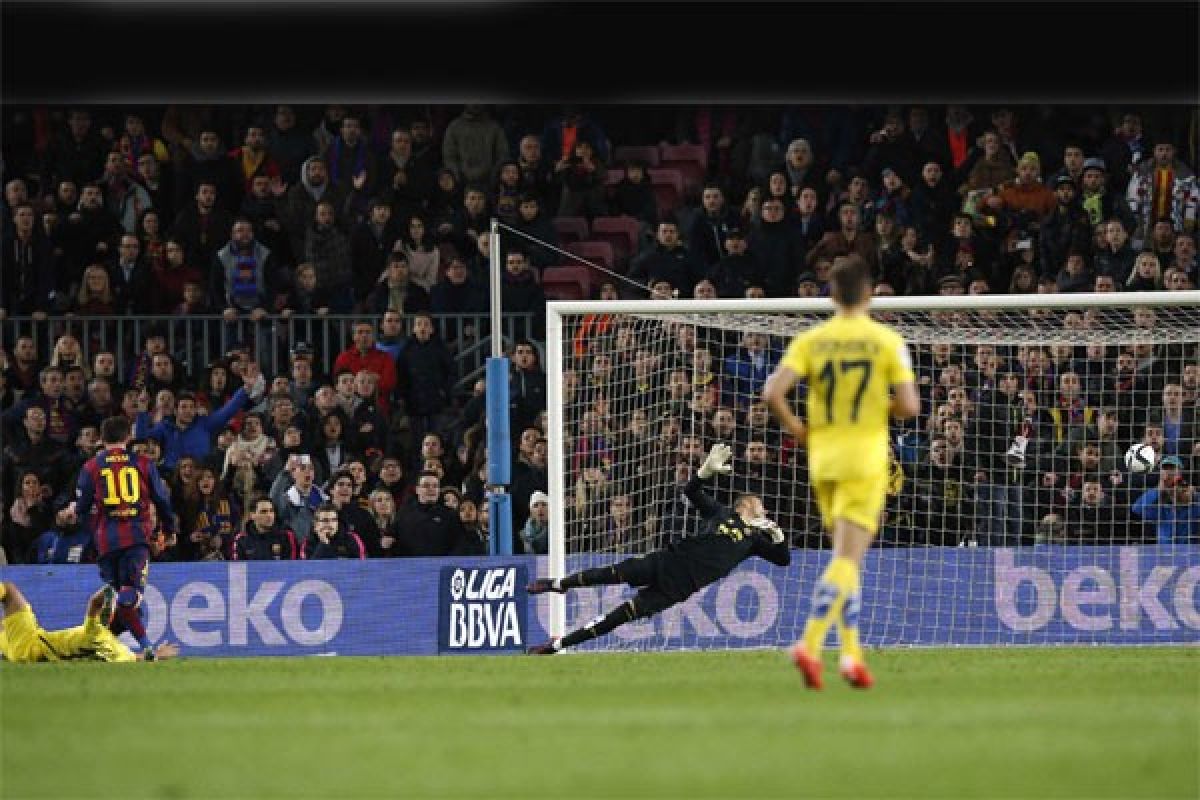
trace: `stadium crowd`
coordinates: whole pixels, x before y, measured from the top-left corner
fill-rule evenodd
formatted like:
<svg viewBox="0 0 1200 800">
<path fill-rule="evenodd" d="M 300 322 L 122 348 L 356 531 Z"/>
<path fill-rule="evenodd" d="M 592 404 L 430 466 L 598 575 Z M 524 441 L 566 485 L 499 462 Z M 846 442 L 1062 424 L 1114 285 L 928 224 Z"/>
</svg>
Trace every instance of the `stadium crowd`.
<svg viewBox="0 0 1200 800">
<path fill-rule="evenodd" d="M 9 562 L 89 560 L 88 536 L 62 518 L 80 464 L 97 449 L 99 420 L 122 413 L 169 481 L 181 533 L 157 545 L 157 560 L 415 556 L 487 552 L 483 382 L 465 382 L 447 316 L 487 310 L 489 220 L 504 221 L 502 295 L 505 312 L 532 315 L 509 341 L 515 550 L 546 552 L 546 379 L 540 356 L 548 271 L 566 264 L 567 221 L 632 218 L 635 243 L 599 275 L 593 297 L 822 297 L 834 258 L 855 252 L 873 266 L 876 295 L 1178 291 L 1196 287 L 1196 108 L 1170 107 L 1117 113 L 1090 107 L 599 108 L 331 106 L 20 107 L 5 109 L 0 365 L 3 553 Z M 986 341 L 944 342 L 915 348 L 926 413 L 895 433 L 895 465 L 883 541 L 894 544 L 1187 541 L 1200 539 L 1200 504 L 1190 488 L 1199 456 L 1200 336 L 1154 343 L 1162 326 L 1197 325 L 1162 308 L 1131 311 L 1128 326 L 1147 331 L 1146 343 L 1119 345 L 1089 339 L 1095 314 L 1029 315 L 1044 330 L 1077 330 L 1075 344 L 998 345 Z M 694 520 L 676 489 L 715 439 L 737 442 L 735 477 L 723 489 L 757 491 L 801 547 L 820 544 L 796 443 L 780 437 L 755 396 L 780 354 L 776 336 L 627 321 L 596 313 L 576 321 L 564 378 L 571 548 L 635 552 L 687 531 Z M 356 315 L 349 334 L 280 341 L 268 322 Z M 683 192 L 664 196 L 655 162 L 662 145 L 697 145 L 699 171 L 676 170 Z M 1124 470 L 1122 454 L 1133 440 L 1151 444 L 1163 460 L 1142 477 Z M 312 516 L 330 501 L 355 546 L 333 546 Z M 180 317 L 137 329 L 116 321 L 150 315 Z"/>
</svg>

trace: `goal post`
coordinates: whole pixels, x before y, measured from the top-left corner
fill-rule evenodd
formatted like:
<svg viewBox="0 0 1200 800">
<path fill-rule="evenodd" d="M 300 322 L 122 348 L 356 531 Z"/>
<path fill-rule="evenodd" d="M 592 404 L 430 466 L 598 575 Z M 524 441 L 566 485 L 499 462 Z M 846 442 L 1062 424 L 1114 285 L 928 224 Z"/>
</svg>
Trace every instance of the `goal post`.
<svg viewBox="0 0 1200 800">
<path fill-rule="evenodd" d="M 1181 485 L 1146 501 L 1165 475 L 1200 481 L 1200 291 L 1170 292 L 875 298 L 870 312 L 902 333 L 913 353 L 923 404 L 918 419 L 892 427 L 893 470 L 884 522 L 864 574 L 863 637 L 867 645 L 1137 643 L 1195 641 L 1200 634 L 1200 497 Z M 679 490 L 714 440 L 735 445 L 734 476 L 709 488 L 726 505 L 735 492 L 754 491 L 792 538 L 793 566 L 780 569 L 756 558 L 654 621 L 639 621 L 588 645 L 597 649 L 708 648 L 787 645 L 800 635 L 815 579 L 829 555 L 809 488 L 805 453 L 785 436 L 760 403 L 761 383 L 793 336 L 833 313 L 830 299 L 789 299 L 550 302 L 547 306 L 549 549 L 542 571 L 549 577 L 647 552 L 700 530 L 699 520 Z M 554 637 L 612 607 L 631 591 L 624 587 L 589 588 L 564 597 L 550 592 L 535 605 L 546 629 Z M 1157 443 L 1157 464 L 1143 475 L 1128 472 L 1120 459 L 1130 443 Z"/>
</svg>

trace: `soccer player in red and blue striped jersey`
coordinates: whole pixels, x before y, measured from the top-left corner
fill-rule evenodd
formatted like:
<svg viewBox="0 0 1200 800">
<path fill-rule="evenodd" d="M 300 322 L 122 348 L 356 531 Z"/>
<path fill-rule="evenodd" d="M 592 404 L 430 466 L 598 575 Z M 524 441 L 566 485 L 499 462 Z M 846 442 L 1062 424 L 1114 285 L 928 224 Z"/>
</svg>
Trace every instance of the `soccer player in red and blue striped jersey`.
<svg viewBox="0 0 1200 800">
<path fill-rule="evenodd" d="M 127 448 L 131 433 L 129 421 L 122 416 L 105 419 L 101 426 L 101 437 L 105 448 L 82 467 L 78 480 L 75 501 L 70 508 L 72 515 L 91 524 L 102 579 L 117 590 L 117 606 L 113 632 L 130 631 L 149 658 L 152 652 L 139 609 L 146 583 L 151 542 L 155 537 L 159 521 L 167 535 L 174 532 L 175 522 L 168 491 L 153 462 L 145 456 L 132 453 Z"/>
</svg>

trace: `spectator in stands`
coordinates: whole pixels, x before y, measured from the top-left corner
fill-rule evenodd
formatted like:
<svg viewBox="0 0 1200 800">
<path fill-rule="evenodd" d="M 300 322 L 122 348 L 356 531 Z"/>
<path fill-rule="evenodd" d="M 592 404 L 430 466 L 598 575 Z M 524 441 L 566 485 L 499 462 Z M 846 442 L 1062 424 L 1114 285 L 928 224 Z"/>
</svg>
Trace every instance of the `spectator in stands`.
<svg viewBox="0 0 1200 800">
<path fill-rule="evenodd" d="M 88 316 L 104 316 L 117 314 L 117 298 L 111 286 L 109 272 L 99 265 L 91 265 L 85 269 L 73 309 L 78 314 Z"/>
<path fill-rule="evenodd" d="M 270 491 L 270 497 L 276 509 L 278 523 L 285 528 L 291 529 L 299 540 L 304 541 L 311 531 L 314 511 L 322 504 L 328 501 L 328 497 L 316 483 L 315 465 L 311 456 L 301 453 L 289 457 L 284 467 L 275 478 Z"/>
<path fill-rule="evenodd" d="M 535 135 L 529 134 L 522 137 L 519 143 L 517 162 L 520 174 L 521 193 L 536 196 L 543 207 L 552 202 L 552 186 L 553 174 L 542 149 L 541 140 Z"/>
<path fill-rule="evenodd" d="M 302 164 L 300 182 L 290 187 L 282 181 L 271 181 L 271 192 L 277 198 L 279 216 L 289 240 L 290 253 L 297 257 L 303 258 L 308 231 L 316 217 L 316 206 L 320 201 L 330 202 L 338 220 L 344 214 L 348 199 L 348 191 L 330 182 L 327 162 L 322 158 L 313 155 Z"/>
<path fill-rule="evenodd" d="M 318 285 L 317 272 L 313 264 L 306 262 L 296 265 L 290 288 L 284 297 L 284 306 L 280 311 L 281 316 L 286 319 L 294 314 L 306 314 L 325 315 L 330 312 L 330 299 L 329 292 Z"/>
<path fill-rule="evenodd" d="M 1083 256 L 1089 248 L 1091 228 L 1086 214 L 1077 200 L 1078 190 L 1074 181 L 1067 175 L 1058 175 L 1053 186 L 1056 202 L 1054 208 L 1041 226 L 1038 241 L 1040 252 L 1040 264 L 1043 272 L 1053 272 L 1065 266 L 1069 252 L 1074 251 Z"/>
<path fill-rule="evenodd" d="M 348 196 L 357 191 L 369 195 L 377 185 L 378 168 L 375 156 L 371 151 L 367 140 L 362 131 L 361 121 L 357 115 L 348 113 L 340 121 L 338 135 L 333 138 L 324 154 L 328 166 L 329 180 L 332 187 L 339 189 Z"/>
<path fill-rule="evenodd" d="M 455 376 L 455 368 L 450 354 L 443 341 L 436 335 L 432 317 L 426 313 L 418 313 L 413 317 L 412 331 L 400 353 L 397 362 L 399 393 L 404 399 L 404 410 L 408 416 L 413 437 L 418 440 L 426 431 L 438 428 L 438 418 L 450 408 L 451 390 Z"/>
<path fill-rule="evenodd" d="M 275 509 L 270 498 L 260 494 L 255 496 L 248 505 L 250 512 L 246 518 L 243 530 L 235 536 L 230 559 L 240 561 L 265 560 L 298 560 L 301 556 L 299 543 L 293 531 L 278 524 Z"/>
<path fill-rule="evenodd" d="M 152 426 L 149 415 L 143 405 L 140 409 L 135 426 L 135 437 L 140 438 L 154 437 L 163 442 L 163 463 L 166 469 L 173 469 L 181 456 L 188 455 L 200 459 L 206 458 L 212 449 L 212 440 L 236 413 L 260 397 L 265 389 L 265 382 L 258 370 L 257 365 L 252 363 L 244 369 L 242 377 L 244 384 L 224 406 L 203 416 L 197 415 L 194 395 L 189 392 L 182 393 L 177 400 L 175 414 Z"/>
<path fill-rule="evenodd" d="M 518 539 L 522 546 L 521 552 L 530 555 L 547 555 L 549 534 L 548 529 L 549 503 L 549 497 L 544 491 L 534 491 L 529 500 L 529 515 L 524 525 L 519 532 Z"/>
<path fill-rule="evenodd" d="M 267 150 L 269 157 L 278 164 L 282 180 L 288 183 L 296 183 L 300 176 L 301 165 L 315 150 L 315 141 L 311 135 L 297 126 L 295 112 L 291 105 L 279 105 L 275 109 L 271 126 L 267 132 Z"/>
<path fill-rule="evenodd" d="M 1087 158 L 1084 162 L 1082 171 L 1080 201 L 1090 223 L 1093 227 L 1104 224 L 1106 220 L 1120 219 L 1127 230 L 1133 229 L 1135 223 L 1135 219 L 1122 194 L 1113 192 L 1109 188 L 1105 161 L 1100 158 Z"/>
<path fill-rule="evenodd" d="M 728 207 L 723 188 L 713 181 L 705 184 L 701 192 L 701 204 L 703 212 L 693 224 L 688 241 L 688 252 L 708 270 L 713 268 L 726 254 L 724 244 L 730 229 L 739 225 L 736 216 Z"/>
<path fill-rule="evenodd" d="M 209 180 L 203 180 L 195 188 L 194 201 L 180 211 L 171 227 L 171 235 L 180 239 L 185 244 L 185 250 L 197 264 L 210 265 L 216 253 L 227 243 L 234 221 L 230 213 L 217 205 L 218 191 L 216 184 Z"/>
<path fill-rule="evenodd" d="M 875 233 L 862 232 L 861 223 L 862 216 L 856 204 L 847 202 L 838 206 L 839 230 L 826 233 L 818 244 L 807 253 L 805 259 L 808 266 L 813 267 L 819 259 L 826 258 L 833 259 L 839 256 L 856 254 L 864 258 L 875 275 L 879 274 L 878 249 Z"/>
<path fill-rule="evenodd" d="M 196 512 L 192 526 L 181 531 L 190 545 L 190 551 L 185 550 L 184 542 L 179 543 L 180 553 L 189 552 L 182 560 L 225 560 L 230 552 L 234 536 L 241 527 L 241 506 L 229 495 L 223 482 L 218 479 L 216 468 L 201 465 L 196 471 L 196 485 L 197 491 Z"/>
<path fill-rule="evenodd" d="M 94 130 L 90 112 L 80 107 L 68 111 L 66 130 L 58 134 L 47 156 L 49 170 L 55 182 L 69 180 L 79 185 L 95 180 L 101 173 L 108 148 L 102 137 Z"/>
<path fill-rule="evenodd" d="M 509 147 L 503 128 L 492 118 L 485 107 L 479 104 L 466 104 L 462 112 L 450 122 L 445 131 L 442 142 L 442 160 L 445 166 L 452 171 L 457 179 L 464 183 L 485 183 L 489 181 L 499 163 L 509 156 Z"/>
<path fill-rule="evenodd" d="M 380 534 L 364 498 L 362 503 L 356 493 L 356 480 L 351 469 L 351 464 L 356 464 L 365 473 L 361 463 L 348 460 L 343 467 L 334 472 L 327 487 L 330 496 L 329 503 L 338 511 L 341 528 L 358 536 L 362 543 L 368 557 L 377 557 L 381 555 L 380 546 Z"/>
<path fill-rule="evenodd" d="M 755 256 L 749 252 L 745 234 L 739 226 L 730 226 L 725 233 L 724 249 L 726 253 L 709 272 L 707 278 L 711 281 L 719 297 L 728 298 L 739 298 L 743 296 L 747 285 L 763 283 L 761 264 Z"/>
<path fill-rule="evenodd" d="M 471 543 L 467 538 L 461 522 L 456 514 L 439 500 L 440 482 L 435 472 L 422 471 L 417 478 L 415 496 L 400 509 L 398 516 L 401 535 L 395 546 L 396 556 L 443 556 L 468 554 L 463 552 Z"/>
<path fill-rule="evenodd" d="M 187 259 L 185 245 L 182 239 L 172 235 L 164 241 L 164 258 L 161 267 L 151 267 L 150 282 L 153 288 L 153 301 L 158 313 L 173 313 L 183 300 L 183 289 L 185 284 L 190 282 L 200 284 L 204 279 L 204 273 Z"/>
<path fill-rule="evenodd" d="M 611 209 L 613 214 L 633 216 L 647 226 L 653 225 L 658 218 L 657 201 L 645 162 L 638 160 L 630 160 L 625 163 L 624 176 L 613 189 Z"/>
<path fill-rule="evenodd" d="M 1132 513 L 1155 525 L 1154 540 L 1160 545 L 1183 544 L 1195 544 L 1200 538 L 1200 501 L 1195 496 L 1193 488 L 1179 456 L 1165 456 L 1159 464 L 1159 481 L 1157 487 L 1148 489 L 1135 500 L 1131 509 Z"/>
<path fill-rule="evenodd" d="M 248 219 L 240 218 L 233 223 L 228 243 L 216 253 L 210 271 L 212 278 L 211 293 L 222 305 L 226 322 L 233 322 L 241 314 L 249 315 L 256 321 L 263 319 L 269 309 L 274 308 L 274 297 L 281 282 L 278 276 L 279 267 L 272 252 L 261 242 L 256 239 L 252 223 Z M 258 352 L 269 352 L 265 331 Z"/>
<path fill-rule="evenodd" d="M 55 294 L 60 282 L 59 265 L 51 240 L 42 234 L 36 223 L 35 209 L 31 203 L 20 203 L 13 208 L 12 225 L 5 225 L 0 237 L 0 252 L 4 253 L 0 276 L 5 288 L 4 296 L 0 303 L 0 314 L 19 315 L 33 314 L 40 317 L 53 309 Z"/>
<path fill-rule="evenodd" d="M 1161 266 L 1158 257 L 1150 251 L 1143 251 L 1137 255 L 1134 261 L 1133 268 L 1124 287 L 1125 291 L 1157 291 L 1163 289 L 1163 279 Z"/>
<path fill-rule="evenodd" d="M 266 145 L 266 136 L 264 127 L 255 121 L 245 127 L 242 146 L 231 150 L 228 155 L 235 165 L 242 180 L 243 195 L 250 192 L 253 179 L 257 176 L 265 176 L 268 180 L 282 177 L 280 167 L 269 154 Z"/>
<path fill-rule="evenodd" d="M 79 422 L 78 417 L 63 393 L 64 383 L 63 371 L 58 366 L 47 366 L 38 372 L 38 391 L 28 393 L 16 404 L 3 414 L 3 423 L 9 430 L 14 430 L 17 424 L 25 419 L 26 409 L 33 407 L 41 408 L 46 414 L 46 438 L 65 446 L 74 440 L 78 432 Z"/>
<path fill-rule="evenodd" d="M 98 181 L 104 188 L 106 210 L 120 223 L 126 233 L 135 233 L 137 221 L 143 211 L 152 207 L 153 201 L 146 189 L 136 182 L 131 174 L 131 165 L 120 152 L 114 151 L 106 155 L 103 172 Z"/>
<path fill-rule="evenodd" d="M 336 374 L 344 370 L 354 374 L 365 368 L 378 376 L 378 400 L 381 412 L 386 416 L 390 411 L 390 398 L 397 384 L 397 376 L 394 360 L 385 352 L 376 347 L 374 325 L 366 320 L 354 324 L 352 334 L 353 342 L 352 346 L 341 352 L 334 361 L 333 371 Z"/>
<path fill-rule="evenodd" d="M 145 152 L 138 156 L 134 164 L 136 171 L 134 178 L 150 197 L 151 205 L 161 221 L 175 220 L 178 191 L 174 175 L 169 165 L 162 162 L 151 153 Z"/>
<path fill-rule="evenodd" d="M 367 303 L 368 308 L 375 313 L 384 313 L 390 311 L 408 313 L 427 311 L 431 305 L 430 295 L 424 288 L 410 280 L 408 257 L 403 250 L 393 251 L 389 258 L 387 268 L 376 285 Z"/>
<path fill-rule="evenodd" d="M 1188 276 L 1192 283 L 1197 283 L 1200 278 L 1200 269 L 1197 264 L 1197 243 L 1194 235 L 1184 232 L 1177 232 L 1174 237 L 1171 256 L 1169 260 L 1170 266 L 1183 272 Z"/>
<path fill-rule="evenodd" d="M 532 341 L 528 339 L 520 339 L 514 346 L 509 385 L 510 411 L 512 430 L 520 430 L 532 424 L 538 413 L 545 410 L 547 406 L 546 389 L 546 375 L 539 362 L 539 355 Z"/>
<path fill-rule="evenodd" d="M 512 313 L 530 313 L 534 315 L 532 323 L 517 322 L 513 330 L 518 337 L 544 338 L 545 295 L 534 271 L 530 268 L 527 254 L 522 249 L 512 248 L 505 255 L 505 268 L 501 288 L 501 301 L 504 311 Z"/>
<path fill-rule="evenodd" d="M 312 529 L 303 542 L 303 558 L 311 560 L 316 559 L 336 559 L 340 558 L 363 559 L 367 557 L 365 545 L 356 532 L 348 529 L 341 519 L 337 509 L 332 504 L 327 502 L 319 506 L 315 511 Z"/>
<path fill-rule="evenodd" d="M 337 225 L 334 204 L 323 199 L 316 204 L 313 222 L 307 229 L 302 252 L 304 261 L 313 265 L 317 274 L 318 286 L 328 294 L 331 312 L 336 313 L 349 313 L 354 306 L 354 273 L 349 238 Z"/>
<path fill-rule="evenodd" d="M 239 165 L 228 156 L 222 144 L 220 135 L 213 124 L 201 124 L 196 144 L 187 151 L 180 173 L 180 193 L 194 194 L 202 184 L 210 184 L 215 188 L 215 204 L 225 213 L 230 213 L 240 206 L 245 184 Z"/>
<path fill-rule="evenodd" d="M 403 534 L 399 526 L 399 520 L 396 512 L 397 504 L 395 497 L 391 491 L 383 487 L 374 489 L 369 493 L 368 500 L 369 510 L 373 523 L 379 534 L 379 555 L 383 557 L 395 556 L 395 545 Z"/>
<path fill-rule="evenodd" d="M 124 316 L 134 316 L 148 313 L 151 307 L 151 296 L 155 289 L 150 269 L 140 256 L 141 243 L 135 234 L 125 234 L 120 237 L 116 258 L 109 264 L 110 283 L 114 292 L 118 313 Z"/>
<path fill-rule="evenodd" d="M 674 219 L 663 219 L 658 223 L 655 245 L 633 259 L 629 272 L 629 278 L 639 284 L 648 286 L 656 280 L 665 280 L 682 296 L 690 296 L 694 285 L 704 274 L 704 267 L 696 261 L 681 241 L 678 224 Z"/>
<path fill-rule="evenodd" d="M 444 277 L 433 288 L 430 295 L 430 309 L 433 313 L 444 314 L 464 314 L 486 312 L 488 308 L 488 301 L 485 287 L 477 283 L 471 276 L 463 259 L 455 254 L 446 265 Z M 457 321 L 452 328 L 457 332 Z"/>
<path fill-rule="evenodd" d="M 994 130 L 987 130 L 982 136 L 982 157 L 978 159 L 970 170 L 965 183 L 959 189 L 960 194 L 984 190 L 993 190 L 1014 178 L 1016 174 L 1014 166 L 1016 158 L 1007 148 L 1003 147 L 999 133 Z"/>
<path fill-rule="evenodd" d="M 432 193 L 435 182 L 432 166 L 415 158 L 413 152 L 413 140 L 411 132 L 404 128 L 397 128 L 391 133 L 389 150 L 380 163 L 380 186 L 383 196 L 388 199 L 396 217 L 403 219 L 422 208 Z"/>
<path fill-rule="evenodd" d="M 558 216 L 584 216 L 589 219 L 606 214 L 608 209 L 604 191 L 606 171 L 605 161 L 599 156 L 591 143 L 586 140 L 576 140 L 569 155 L 564 156 L 555 166 L 555 182 L 561 186 L 561 194 L 558 209 Z"/>
<path fill-rule="evenodd" d="M 37 471 L 28 468 L 17 476 L 15 498 L 4 520 L 2 541 L 8 564 L 19 564 L 36 563 L 37 555 L 32 546 L 35 540 L 44 532 L 53 528 L 55 524 L 55 515 L 51 500 L 51 487 L 44 485 Z"/>
<path fill-rule="evenodd" d="M 1017 220 L 1017 225 L 1025 230 L 1036 230 L 1041 221 L 1052 212 L 1057 204 L 1055 193 L 1040 181 L 1041 163 L 1038 154 L 1032 151 L 1023 154 L 1017 164 L 1017 174 L 1014 181 L 1006 182 L 1000 186 L 998 192 L 986 198 L 985 205 L 994 212 L 1006 212 Z"/>
<path fill-rule="evenodd" d="M 436 282 L 440 272 L 441 253 L 423 217 L 419 215 L 414 215 L 408 221 L 407 230 L 401 234 L 393 250 L 402 252 L 406 257 L 410 281 L 428 292 Z"/>
<path fill-rule="evenodd" d="M 883 169 L 889 167 L 896 171 L 905 183 L 911 185 L 917 180 L 919 170 L 925 154 L 918 152 L 914 138 L 906 135 L 904 118 L 898 110 L 891 110 L 885 116 L 882 128 L 871 133 L 868 139 L 870 146 L 863 163 L 867 178 L 873 182 L 877 182 L 881 179 Z"/>
<path fill-rule="evenodd" d="M 524 193 L 518 198 L 517 215 L 514 227 L 528 236 L 556 247 L 560 244 L 559 236 L 548 214 L 543 212 L 542 205 L 536 194 Z M 529 255 L 531 265 L 537 269 L 539 274 L 546 267 L 565 262 L 565 258 L 542 244 L 524 239 L 522 245 Z M 502 243 L 506 251 L 515 237 L 502 231 Z M 480 275 L 487 276 L 489 272 L 483 271 Z M 485 233 L 481 232 L 479 237 L 485 237 Z"/>
<path fill-rule="evenodd" d="M 1195 232 L 1200 195 L 1195 175 L 1189 166 L 1176 158 L 1176 147 L 1170 137 L 1160 132 L 1150 142 L 1153 146 L 1152 157 L 1138 163 L 1128 186 L 1126 200 L 1137 222 L 1131 236 L 1135 250 L 1147 244 L 1154 224 L 1161 220 L 1169 220 L 1175 231 Z"/>
</svg>

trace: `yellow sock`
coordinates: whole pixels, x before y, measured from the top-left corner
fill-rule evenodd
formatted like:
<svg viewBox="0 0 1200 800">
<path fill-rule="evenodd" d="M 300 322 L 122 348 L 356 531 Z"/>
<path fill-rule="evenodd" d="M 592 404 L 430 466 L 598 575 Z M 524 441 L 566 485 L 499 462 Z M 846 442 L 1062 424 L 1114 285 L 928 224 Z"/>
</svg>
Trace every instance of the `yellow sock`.
<svg viewBox="0 0 1200 800">
<path fill-rule="evenodd" d="M 0 581 L 0 602 L 3 602 L 7 595 L 7 590 L 6 586 L 4 582 Z"/>
<path fill-rule="evenodd" d="M 802 640 L 805 648 L 811 655 L 818 656 L 821 652 L 830 626 L 841 617 L 842 608 L 849 596 L 858 590 L 858 568 L 851 560 L 843 558 L 834 558 L 823 574 L 815 590 L 812 608 L 803 633 Z"/>
<path fill-rule="evenodd" d="M 850 562 L 852 570 L 852 588 L 848 593 L 836 618 L 836 622 L 842 658 L 850 658 L 861 663 L 863 659 L 862 649 L 859 639 L 858 620 L 861 604 L 861 584 L 858 566 Z"/>
</svg>

